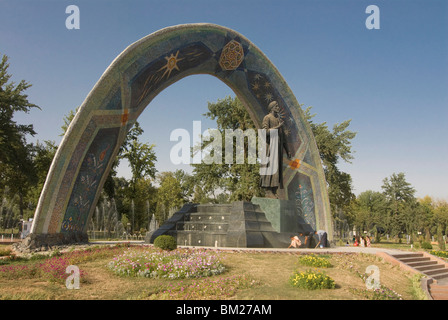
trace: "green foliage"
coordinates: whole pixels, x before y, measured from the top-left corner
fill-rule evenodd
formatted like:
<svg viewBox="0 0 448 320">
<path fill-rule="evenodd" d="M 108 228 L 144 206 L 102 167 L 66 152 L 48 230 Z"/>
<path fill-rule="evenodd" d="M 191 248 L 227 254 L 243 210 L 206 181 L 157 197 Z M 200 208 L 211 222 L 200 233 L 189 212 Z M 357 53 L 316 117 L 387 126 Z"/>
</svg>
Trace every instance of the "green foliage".
<svg viewBox="0 0 448 320">
<path fill-rule="evenodd" d="M 448 258 L 448 253 L 447 251 L 443 251 L 439 250 L 440 251 L 435 250 L 432 250 L 431 252 L 430 250 L 430 254 L 440 257 L 444 258 Z"/>
<path fill-rule="evenodd" d="M 157 159 L 154 149 L 155 145 L 154 144 L 150 145 L 147 143 L 142 143 L 137 140 L 132 140 L 132 141 L 122 154 L 122 158 L 128 159 L 130 165 L 133 177 L 132 176 L 132 181 L 135 183 L 138 179 L 146 177 L 155 178 L 156 171 L 155 167 L 155 163 Z"/>
<path fill-rule="evenodd" d="M 352 190 L 352 181 L 350 175 L 341 171 L 338 167 L 340 160 L 350 163 L 353 158 L 351 141 L 355 138 L 356 132 L 348 130 L 351 120 L 347 120 L 341 123 L 336 123 L 330 131 L 326 122 L 318 124 L 313 122 L 312 119 L 316 114 L 310 114 L 312 107 L 308 107 L 304 112 L 305 118 L 308 122 L 314 135 L 324 169 L 326 180 L 328 184 L 328 191 L 332 212 L 337 212 L 336 208 L 338 208 L 346 210 L 349 206 L 354 197 Z"/>
<path fill-rule="evenodd" d="M 171 236 L 167 235 L 160 235 L 162 236 L 158 236 L 154 241 L 154 246 L 163 250 L 167 250 L 169 251 L 174 250 L 177 248 L 177 244 L 175 238 Z"/>
<path fill-rule="evenodd" d="M 9 248 L 0 248 L 0 257 L 7 256 L 9 256 L 12 252 L 13 251 Z"/>
<path fill-rule="evenodd" d="M 354 212 L 355 214 L 351 217 L 351 221 L 352 221 L 356 229 L 361 232 L 365 230 L 373 230 L 377 238 L 378 234 L 376 226 L 380 225 L 381 226 L 384 222 L 383 218 L 386 213 L 387 205 L 386 197 L 382 193 L 368 190 L 358 195 L 356 199 L 353 204 Z"/>
<path fill-rule="evenodd" d="M 248 146 L 245 141 L 244 152 L 244 164 L 236 164 L 235 161 L 231 164 L 226 164 L 224 151 L 222 154 L 221 163 L 214 161 L 210 164 L 202 163 L 193 165 L 193 175 L 197 186 L 194 190 L 194 202 L 202 202 L 239 201 L 244 200 L 249 201 L 255 196 L 261 196 L 265 193 L 260 186 L 259 164 L 249 164 L 247 159 L 248 157 Z M 224 99 L 220 99 L 215 103 L 208 103 L 208 107 L 209 111 L 204 115 L 212 120 L 216 120 L 217 124 L 217 129 L 221 137 L 221 145 L 225 146 L 225 130 L 235 130 L 239 129 L 243 131 L 256 128 L 249 114 L 244 106 L 238 98 L 227 97 Z M 193 153 L 199 149 L 204 150 L 211 142 L 205 140 L 201 146 L 194 146 Z M 210 150 L 207 156 L 214 157 L 214 150 Z M 237 150 L 234 144 L 233 155 L 234 161 Z M 223 194 L 230 194 L 229 198 L 221 196 Z M 222 193 L 217 193 L 216 190 L 222 190 Z"/>
<path fill-rule="evenodd" d="M 388 213 L 385 219 L 388 224 L 388 232 L 393 236 L 403 233 L 409 234 L 415 231 L 417 212 L 418 209 L 416 200 L 414 196 L 416 190 L 406 180 L 404 172 L 396 174 L 394 173 L 389 178 L 385 178 L 382 185 L 383 193 L 387 200 L 388 208 L 387 206 Z"/>
<path fill-rule="evenodd" d="M 14 119 L 16 113 L 21 112 L 29 113 L 31 109 L 39 107 L 29 102 L 25 92 L 31 85 L 22 80 L 17 84 L 9 80 L 13 77 L 8 73 L 9 64 L 7 63 L 8 57 L 3 54 L 0 64 L 0 189 L 8 188 L 10 193 L 18 196 L 20 216 L 23 216 L 23 211 L 25 208 L 25 198 L 29 191 L 30 187 L 36 183 L 37 178 L 32 158 L 33 150 L 32 144 L 28 144 L 26 140 L 26 135 L 36 135 L 32 124 L 28 125 L 18 124 Z"/>
<path fill-rule="evenodd" d="M 393 237 L 411 235 L 411 242 L 412 244 L 418 231 L 425 230 L 428 240 L 432 224 L 434 226 L 433 215 L 433 207 L 430 198 L 419 201 L 414 197 L 415 190 L 406 179 L 404 173 L 393 174 L 383 180 L 382 193 L 369 190 L 361 193 L 352 204 L 351 209 L 349 213 L 350 221 L 359 232 L 367 231 L 374 234 L 377 243 L 380 239 L 379 229 Z M 445 225 L 442 223 L 441 228 Z"/>
<path fill-rule="evenodd" d="M 168 218 L 170 210 L 180 207 L 184 201 L 182 197 L 182 190 L 180 182 L 176 178 L 173 172 L 162 172 L 159 176 L 160 182 L 160 186 L 157 191 L 157 200 L 156 215 L 158 216 L 158 220 L 161 224 Z"/>
<path fill-rule="evenodd" d="M 330 262 L 324 257 L 315 255 L 313 254 L 308 254 L 310 255 L 305 255 L 300 257 L 299 259 L 299 263 L 303 265 L 314 267 L 319 268 L 317 267 L 324 268 L 328 268 L 332 266 Z"/>
<path fill-rule="evenodd" d="M 425 241 L 421 243 L 423 244 L 421 245 L 422 249 L 428 250 L 432 250 L 433 248 L 431 244 L 431 243 Z"/>
<path fill-rule="evenodd" d="M 71 122 L 74 118 L 79 109 L 79 107 L 78 107 L 73 111 L 74 110 L 70 110 L 68 114 L 63 117 L 63 122 L 65 123 L 61 126 L 62 132 L 60 135 L 60 136 L 64 136 L 68 129 Z"/>
</svg>

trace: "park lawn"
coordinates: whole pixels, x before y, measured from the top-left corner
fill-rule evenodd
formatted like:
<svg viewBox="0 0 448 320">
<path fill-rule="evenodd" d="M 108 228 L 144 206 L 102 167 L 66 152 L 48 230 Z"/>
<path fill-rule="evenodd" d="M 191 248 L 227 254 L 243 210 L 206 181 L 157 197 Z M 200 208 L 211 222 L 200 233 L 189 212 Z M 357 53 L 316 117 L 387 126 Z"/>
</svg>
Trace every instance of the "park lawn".
<svg viewBox="0 0 448 320">
<path fill-rule="evenodd" d="M 352 288 L 365 289 L 366 285 L 354 270 L 364 272 L 367 266 L 374 265 L 378 266 L 380 270 L 380 283 L 400 294 L 404 300 L 416 299 L 413 293 L 411 275 L 383 261 L 374 255 L 358 254 L 331 254 L 325 255 L 334 267 L 328 268 L 317 268 L 327 273 L 336 282 L 336 289 L 310 290 L 294 288 L 289 283 L 289 279 L 295 270 L 305 270 L 314 268 L 298 264 L 299 254 L 255 252 L 231 252 L 225 251 L 221 253 L 223 262 L 227 268 L 227 272 L 211 278 L 226 278 L 234 276 L 245 275 L 257 284 L 245 289 L 238 289 L 230 299 L 285 300 L 305 300 L 309 299 L 330 300 L 359 300 L 364 298 L 353 292 Z M 101 256 L 92 260 L 87 259 L 77 265 L 85 274 L 81 279 L 80 289 L 76 290 L 68 290 L 62 282 L 52 282 L 42 277 L 10 279 L 0 278 L 0 299 L 67 300 L 90 300 L 94 299 L 105 300 L 125 300 L 152 299 L 160 297 L 156 295 L 171 285 L 177 286 L 181 280 L 169 280 L 122 276 L 117 275 L 107 268 L 107 264 L 113 256 Z M 183 280 L 183 283 L 206 281 L 204 277 L 200 280 Z M 199 294 L 196 299 L 206 299 L 209 297 Z"/>
</svg>

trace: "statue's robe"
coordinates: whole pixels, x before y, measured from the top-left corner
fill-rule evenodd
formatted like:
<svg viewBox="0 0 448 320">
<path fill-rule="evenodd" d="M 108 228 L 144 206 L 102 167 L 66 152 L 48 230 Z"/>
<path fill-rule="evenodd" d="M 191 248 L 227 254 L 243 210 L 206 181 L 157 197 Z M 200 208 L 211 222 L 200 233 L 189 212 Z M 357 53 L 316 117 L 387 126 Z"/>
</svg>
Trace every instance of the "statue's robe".
<svg viewBox="0 0 448 320">
<path fill-rule="evenodd" d="M 276 187 L 283 189 L 283 150 L 285 150 L 287 154 L 289 153 L 285 134 L 282 126 L 277 131 L 277 136 L 271 136 L 269 130 L 270 129 L 279 125 L 281 121 L 271 113 L 264 117 L 262 124 L 262 129 L 266 129 L 266 157 L 274 161 L 272 163 L 262 164 L 262 169 L 269 166 L 273 166 L 278 169 L 272 174 L 261 175 L 260 183 L 261 187 L 269 188 Z M 273 152 L 275 156 L 271 157 L 271 152 Z M 266 172 L 270 172 L 267 169 Z"/>
</svg>

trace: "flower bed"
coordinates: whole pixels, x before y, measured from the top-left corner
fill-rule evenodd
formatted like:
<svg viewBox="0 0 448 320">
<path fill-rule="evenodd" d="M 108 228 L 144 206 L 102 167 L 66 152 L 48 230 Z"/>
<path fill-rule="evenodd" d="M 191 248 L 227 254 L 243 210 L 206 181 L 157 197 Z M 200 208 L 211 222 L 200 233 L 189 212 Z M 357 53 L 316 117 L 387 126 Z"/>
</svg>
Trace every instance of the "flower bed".
<svg viewBox="0 0 448 320">
<path fill-rule="evenodd" d="M 157 251 L 152 249 L 140 250 L 129 249 L 121 255 L 117 256 L 107 265 L 115 274 L 156 278 L 179 279 L 197 278 L 210 276 L 219 274 L 225 271 L 225 268 L 217 254 L 204 250 L 191 250 L 179 249 L 171 251 Z"/>
<path fill-rule="evenodd" d="M 304 272 L 297 271 L 290 277 L 290 284 L 295 287 L 311 290 L 320 289 L 335 289 L 335 284 L 334 280 L 324 273 L 325 272 L 308 270 Z"/>
<path fill-rule="evenodd" d="M 434 255 L 439 257 L 448 259 L 448 251 L 439 251 L 434 250 L 430 251 L 430 254 Z"/>
<path fill-rule="evenodd" d="M 63 253 L 56 251 L 54 252 L 48 257 L 37 255 L 27 259 L 13 257 L 7 261 L 3 261 L 5 265 L 0 266 L 0 278 L 7 279 L 34 278 L 41 277 L 52 282 L 57 282 L 64 283 L 68 276 L 66 272 L 68 265 L 76 265 L 84 262 L 91 261 L 98 258 L 110 257 L 118 253 L 123 251 L 125 247 L 122 245 L 117 245 L 117 246 L 97 248 L 89 248 L 85 250 L 81 250 Z M 82 280 L 86 273 L 81 268 L 80 275 Z"/>
<path fill-rule="evenodd" d="M 308 254 L 310 255 L 306 255 L 299 258 L 299 263 L 308 266 L 322 268 L 328 268 L 332 266 L 331 264 L 326 258 L 314 255 L 315 254 Z"/>
</svg>

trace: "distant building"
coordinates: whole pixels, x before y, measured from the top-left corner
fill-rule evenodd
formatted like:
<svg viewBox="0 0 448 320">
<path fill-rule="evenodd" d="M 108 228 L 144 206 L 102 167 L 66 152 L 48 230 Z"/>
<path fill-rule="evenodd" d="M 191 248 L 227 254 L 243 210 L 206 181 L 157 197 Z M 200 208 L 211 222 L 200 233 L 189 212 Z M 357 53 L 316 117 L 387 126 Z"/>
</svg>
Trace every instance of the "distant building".
<svg viewBox="0 0 448 320">
<path fill-rule="evenodd" d="M 23 239 L 30 233 L 33 220 L 31 217 L 28 221 L 23 220 L 22 223 L 22 224 L 21 239 Z"/>
</svg>

